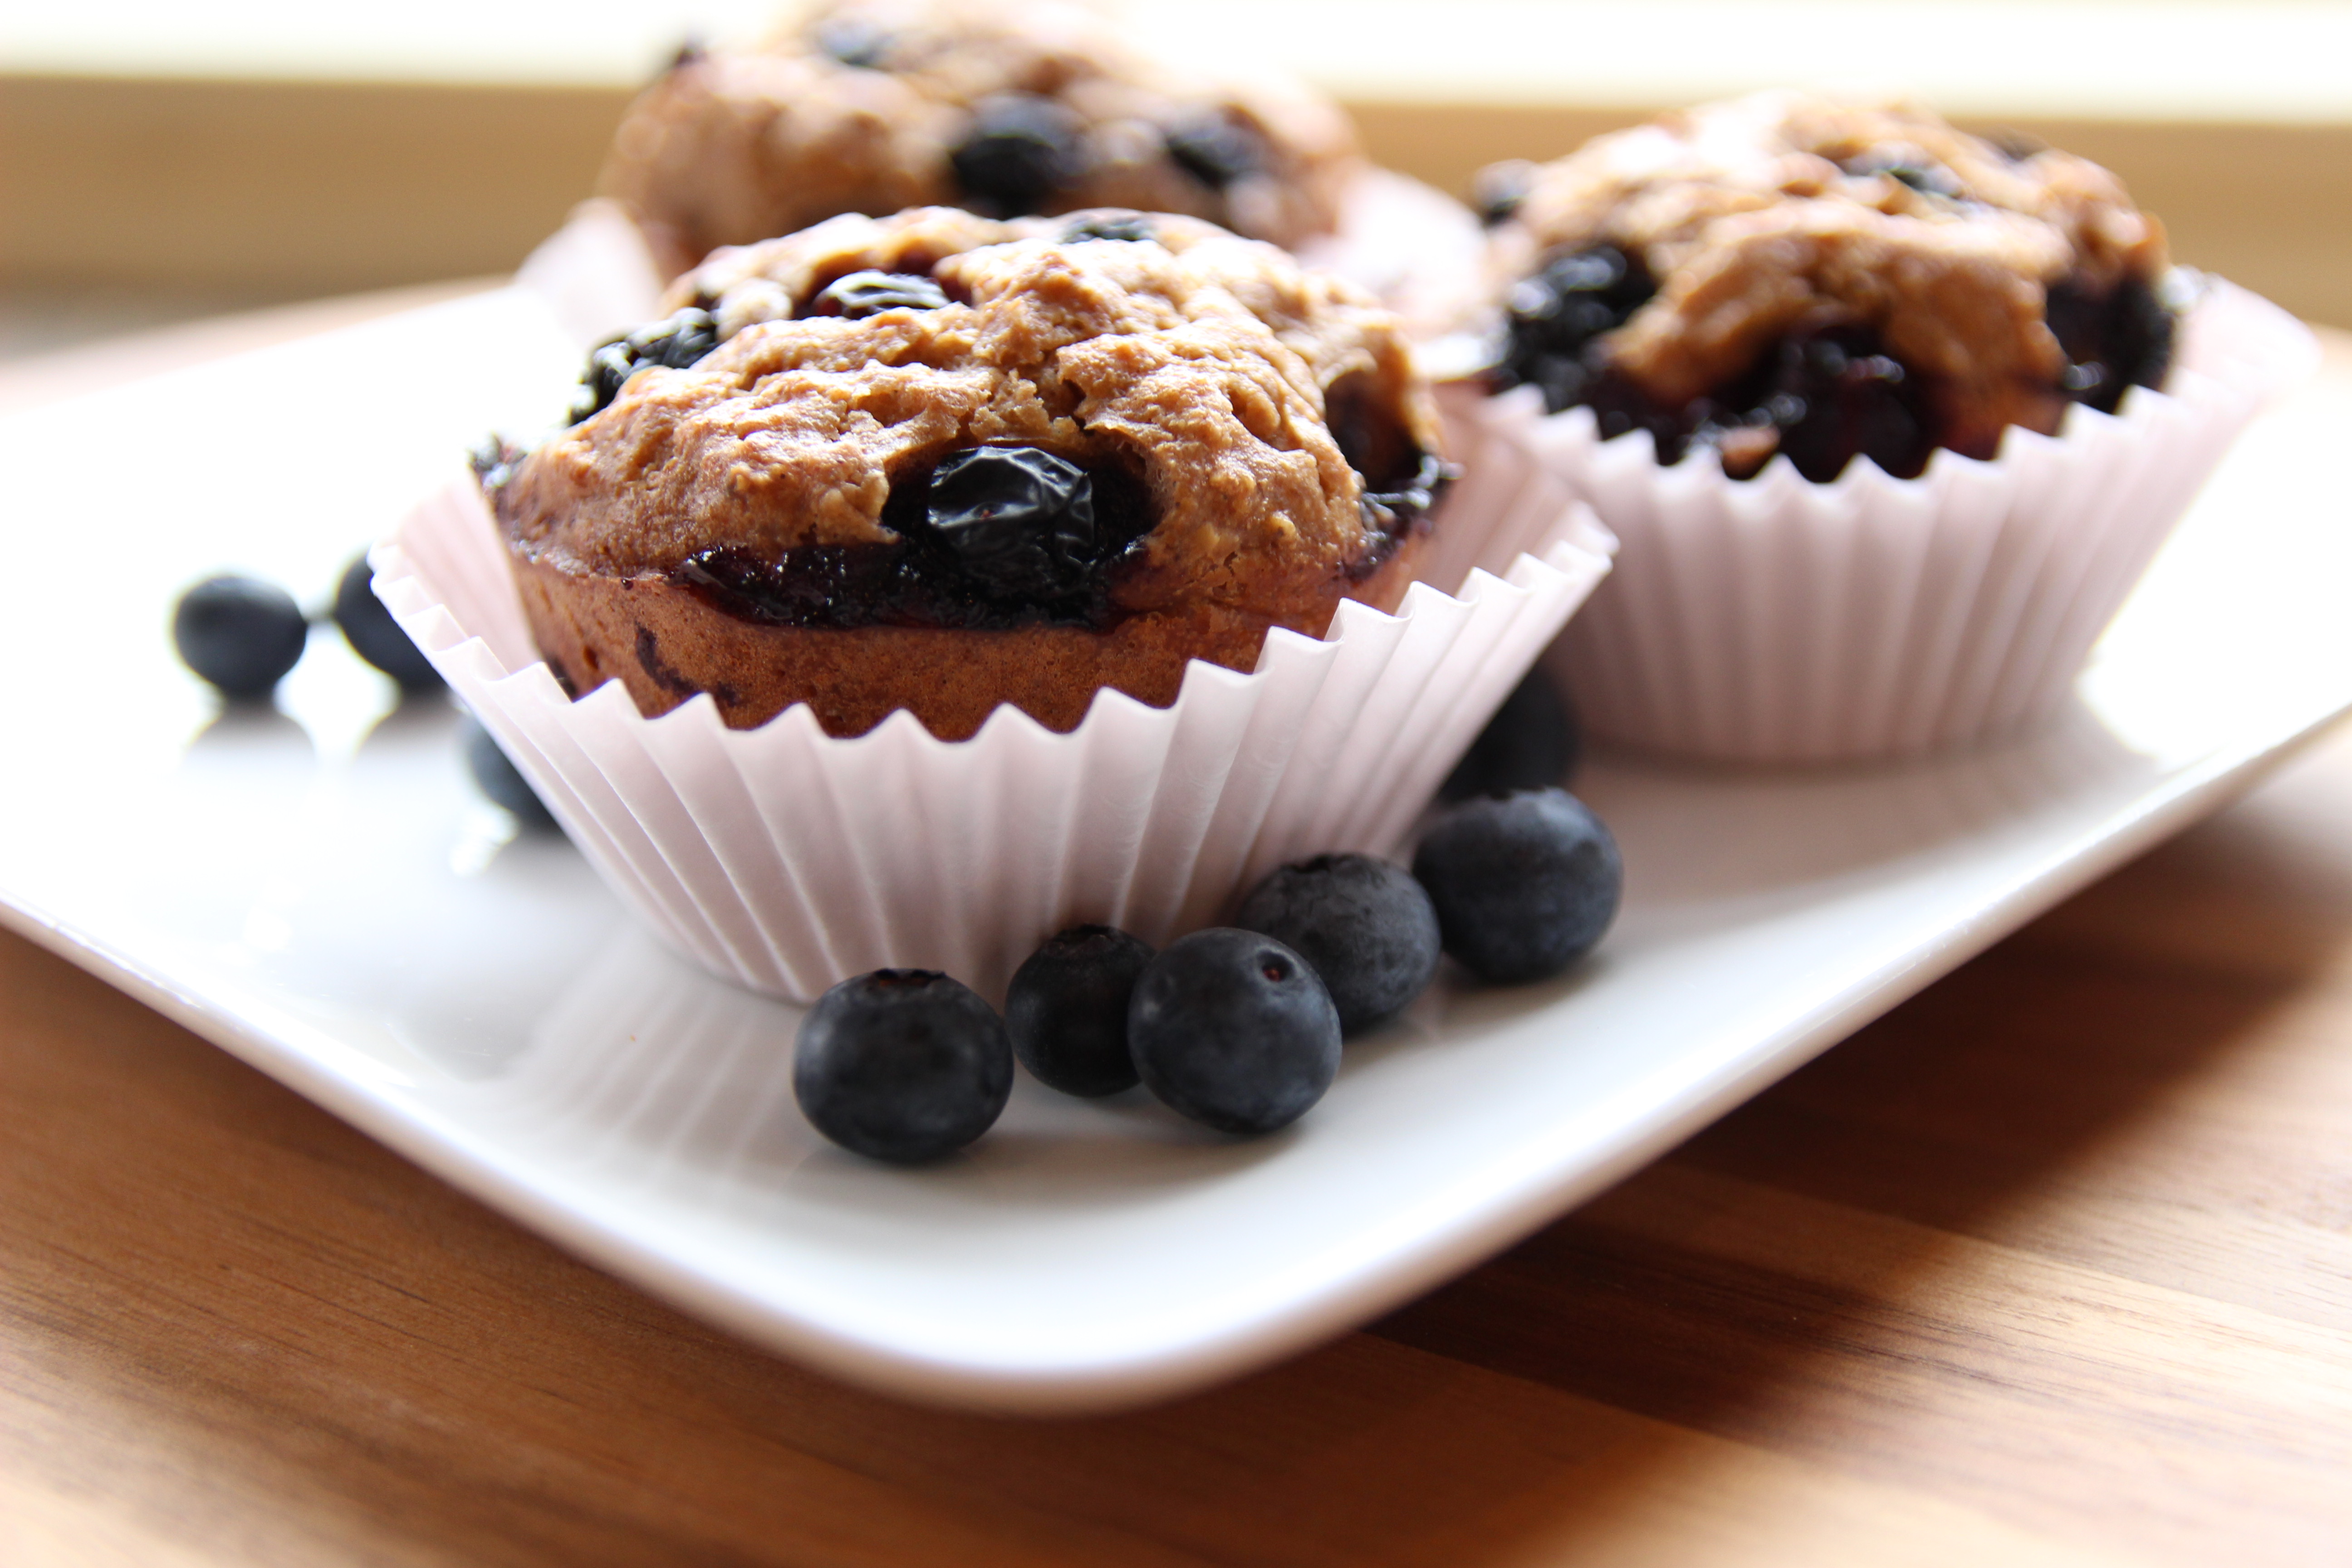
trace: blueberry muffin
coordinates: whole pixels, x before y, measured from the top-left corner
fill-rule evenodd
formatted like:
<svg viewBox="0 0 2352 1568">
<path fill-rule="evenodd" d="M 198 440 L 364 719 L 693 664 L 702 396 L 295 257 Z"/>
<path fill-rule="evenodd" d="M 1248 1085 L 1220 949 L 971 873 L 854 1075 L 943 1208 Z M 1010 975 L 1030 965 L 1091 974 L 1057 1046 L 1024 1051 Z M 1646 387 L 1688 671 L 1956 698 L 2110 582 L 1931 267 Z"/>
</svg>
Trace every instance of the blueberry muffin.
<svg viewBox="0 0 2352 1568">
<path fill-rule="evenodd" d="M 1695 447 L 1714 450 L 1730 477 L 1752 477 L 1777 453 L 1813 481 L 1832 479 L 1858 455 L 1899 478 L 1920 475 L 1936 447 L 1990 458 L 2010 426 L 2052 434 L 2073 402 L 2111 413 L 2130 385 L 2160 386 L 2169 364 L 2176 323 L 2162 229 L 2105 169 L 2061 152 L 1983 141 L 1911 107 L 1871 107 L 1780 91 L 1701 108 L 1598 139 L 1551 164 L 1497 167 L 1481 184 L 1494 226 L 1490 256 L 1502 324 L 1493 384 L 1539 387 L 1550 410 L 1591 406 L 1605 438 L 1645 428 L 1669 465 Z"/>
<path fill-rule="evenodd" d="M 707 691 L 730 726 L 750 728 L 802 701 L 830 734 L 856 735 L 903 707 L 942 738 L 969 737 L 1001 701 L 1066 731 L 1107 685 L 1160 707 L 1173 701 L 1190 658 L 1248 670 L 1271 627 L 1319 636 L 1343 597 L 1392 608 L 1410 582 L 1445 473 L 1432 397 L 1392 318 L 1357 289 L 1194 218 L 1118 211 L 1006 221 L 931 207 L 877 220 L 849 215 L 759 246 L 720 250 L 673 286 L 665 320 L 595 353 L 573 424 L 531 452 L 488 451 L 477 460 L 542 653 L 576 692 L 618 678 L 649 716 Z"/>
<path fill-rule="evenodd" d="M 1212 79 L 1150 58 L 1101 16 L 1066 4 L 997 5 L 981 0 L 845 0 L 817 7 L 755 49 L 688 52 L 628 110 L 602 176 L 602 192 L 631 208 L 673 276 L 715 248 L 793 232 L 841 213 L 888 214 L 916 205 L 953 205 L 998 217 L 1113 206 L 1189 214 L 1288 247 L 1336 227 L 1341 189 L 1359 163 L 1350 126 L 1335 106 L 1293 84 Z"/>
</svg>

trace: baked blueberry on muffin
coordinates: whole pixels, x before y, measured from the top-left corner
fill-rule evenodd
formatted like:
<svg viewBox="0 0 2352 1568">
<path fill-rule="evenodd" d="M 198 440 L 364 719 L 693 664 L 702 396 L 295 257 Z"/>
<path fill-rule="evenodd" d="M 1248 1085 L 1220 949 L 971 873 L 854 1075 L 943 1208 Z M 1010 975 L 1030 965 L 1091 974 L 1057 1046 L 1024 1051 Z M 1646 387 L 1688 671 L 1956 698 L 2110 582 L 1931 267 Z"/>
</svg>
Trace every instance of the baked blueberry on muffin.
<svg viewBox="0 0 2352 1568">
<path fill-rule="evenodd" d="M 1052 0 L 1010 7 L 972 0 L 843 0 L 815 7 L 758 47 L 741 51 L 688 51 L 629 109 L 602 174 L 602 192 L 630 207 L 673 275 L 720 245 L 749 244 L 845 213 L 886 214 L 920 204 L 952 205 L 1000 217 L 1116 206 L 1196 215 L 1247 236 L 1290 246 L 1336 227 L 1341 190 L 1359 164 L 1350 127 L 1335 106 L 1295 85 L 1213 79 L 1150 58 L 1099 15 Z"/>
<path fill-rule="evenodd" d="M 2130 385 L 2160 386 L 2170 363 L 2175 323 L 2163 233 L 2104 168 L 2060 152 L 1990 143 L 1913 108 L 1864 106 L 1780 91 L 1697 109 L 1596 140 L 1556 163 L 1496 173 L 1492 254 L 1504 321 L 1494 382 L 1538 386 L 1550 410 L 1591 406 L 1605 438 L 1645 428 L 1669 465 L 1696 447 L 1718 452 L 1726 474 L 1747 479 L 1782 454 L 1809 479 L 1832 479 L 1858 455 L 1900 478 L 1920 475 L 1936 447 L 1989 459 L 2010 426 L 2053 434 L 2072 402 L 2111 413 Z"/>
<path fill-rule="evenodd" d="M 576 692 L 618 678 L 648 715 L 708 691 L 730 727 L 751 727 L 803 700 L 830 734 L 857 735 L 902 707 L 944 739 L 969 736 L 1001 701 L 1066 731 L 1106 685 L 1160 707 L 1173 701 L 1191 658 L 1248 670 L 1271 627 L 1319 636 L 1342 597 L 1392 608 L 1409 584 L 1444 475 L 1433 399 L 1392 318 L 1353 287 L 1196 219 L 1115 210 L 1008 222 L 932 207 L 878 220 L 847 215 L 784 238 L 719 252 L 672 287 L 666 319 L 593 357 L 573 425 L 527 455 L 506 448 L 478 459 L 541 650 Z"/>
</svg>

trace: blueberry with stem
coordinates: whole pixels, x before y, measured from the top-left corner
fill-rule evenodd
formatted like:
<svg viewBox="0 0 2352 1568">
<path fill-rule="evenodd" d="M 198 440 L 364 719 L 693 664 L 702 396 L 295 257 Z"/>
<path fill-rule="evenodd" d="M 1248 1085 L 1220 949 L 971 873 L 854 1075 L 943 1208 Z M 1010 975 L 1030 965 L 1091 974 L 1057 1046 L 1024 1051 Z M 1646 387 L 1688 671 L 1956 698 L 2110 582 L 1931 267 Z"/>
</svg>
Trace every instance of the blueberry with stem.
<svg viewBox="0 0 2352 1568">
<path fill-rule="evenodd" d="M 1147 1089 L 1179 1113 L 1223 1131 L 1244 1135 L 1270 1132 L 1295 1121 L 1321 1098 L 1336 1077 L 1342 1046 L 1339 1015 L 1325 986 L 1303 956 L 1263 933 L 1213 927 L 1181 937 L 1155 957 L 1137 983 L 1129 1009 L 1129 1038 L 1134 1062 Z"/>
</svg>

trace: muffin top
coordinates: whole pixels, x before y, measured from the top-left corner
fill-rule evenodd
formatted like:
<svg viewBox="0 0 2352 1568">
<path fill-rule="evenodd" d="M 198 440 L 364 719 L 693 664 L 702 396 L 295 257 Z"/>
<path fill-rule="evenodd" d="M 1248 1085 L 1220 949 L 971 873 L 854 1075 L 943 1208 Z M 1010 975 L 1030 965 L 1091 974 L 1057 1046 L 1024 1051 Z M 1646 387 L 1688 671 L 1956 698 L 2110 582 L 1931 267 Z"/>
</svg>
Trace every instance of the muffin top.
<svg viewBox="0 0 2352 1568">
<path fill-rule="evenodd" d="M 687 53 L 629 109 L 604 167 L 600 188 L 633 209 L 675 271 L 717 247 L 793 232 L 840 213 L 885 214 L 922 204 L 954 205 L 998 216 L 1116 206 L 1196 215 L 1246 235 L 1290 246 L 1336 226 L 1340 187 L 1358 163 L 1351 129 L 1338 108 L 1293 82 L 1211 78 L 1150 57 L 1102 16 L 1056 0 L 1011 6 L 973 0 L 841 0 L 814 8 L 754 49 Z"/>
<path fill-rule="evenodd" d="M 1797 92 L 1769 92 L 1680 113 L 1595 141 L 1551 164 L 1489 173 L 1510 195 L 1492 237 L 1491 266 L 1510 321 L 1503 379 L 1541 384 L 1555 408 L 1580 402 L 1617 410 L 1625 427 L 1669 423 L 1663 416 L 1711 403 L 1682 433 L 1721 447 L 1727 468 L 1761 464 L 1790 425 L 1755 414 L 1776 393 L 1817 405 L 1843 397 L 1858 374 L 1927 424 L 1925 444 L 1990 457 L 2007 425 L 2053 431 L 2069 399 L 2111 409 L 2129 384 L 2156 384 L 2168 361 L 2171 320 L 2158 296 L 2168 268 L 2162 229 L 2105 169 L 2061 152 L 1994 144 L 1911 107 L 1854 104 Z"/>
<path fill-rule="evenodd" d="M 750 594 L 769 618 L 810 626 L 1104 624 L 1126 614 L 1205 603 L 1287 620 L 1379 566 L 1422 522 L 1441 475 L 1433 401 L 1392 318 L 1349 283 L 1303 269 L 1279 250 L 1182 216 L 1111 212 L 1007 221 L 932 207 L 877 219 L 847 215 L 784 238 L 717 253 L 671 289 L 669 319 L 598 353 L 581 421 L 485 478 L 510 545 L 530 561 L 611 577 L 652 574 Z"/>
</svg>

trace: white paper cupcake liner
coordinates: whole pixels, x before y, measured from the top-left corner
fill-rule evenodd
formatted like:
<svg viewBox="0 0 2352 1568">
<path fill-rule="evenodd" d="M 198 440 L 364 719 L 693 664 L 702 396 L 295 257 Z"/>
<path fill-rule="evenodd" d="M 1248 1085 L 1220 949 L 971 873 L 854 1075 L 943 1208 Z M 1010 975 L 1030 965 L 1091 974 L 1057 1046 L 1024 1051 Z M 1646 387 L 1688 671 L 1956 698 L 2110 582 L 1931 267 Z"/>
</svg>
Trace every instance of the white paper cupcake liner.
<svg viewBox="0 0 2352 1568">
<path fill-rule="evenodd" d="M 1301 246 L 1298 259 L 1357 281 L 1397 312 L 1415 338 L 1433 338 L 1458 328 L 1476 308 L 1486 238 L 1475 216 L 1462 204 L 1421 182 L 1368 163 L 1342 198 L 1340 230 Z M 518 272 L 516 281 L 543 297 L 562 326 L 585 348 L 652 320 L 667 280 L 634 220 L 621 205 L 600 197 L 579 205 L 562 229 L 537 247 Z"/>
<path fill-rule="evenodd" d="M 1017 710 L 1002 707 L 970 741 L 941 742 L 903 711 L 856 739 L 829 738 L 801 706 L 752 731 L 728 730 L 707 695 L 649 721 L 615 681 L 572 700 L 537 655 L 493 521 L 471 479 L 453 479 L 372 554 L 377 592 L 622 897 L 683 953 L 750 988 L 807 1001 L 841 978 L 888 965 L 940 969 L 995 997 L 1023 958 L 1051 932 L 1087 921 L 1117 924 L 1156 944 L 1215 920 L 1268 868 L 1315 852 L 1392 852 L 1479 729 L 1608 569 L 1613 542 L 1529 451 L 1507 434 L 1475 426 L 1449 431 L 1449 448 L 1468 468 L 1439 521 L 1440 550 L 1394 616 L 1345 602 L 1322 640 L 1276 630 L 1248 675 L 1195 661 L 1164 710 L 1106 689 L 1075 731 L 1054 734 Z"/>
<path fill-rule="evenodd" d="M 1568 682 L 1591 732 L 1629 748 L 1701 758 L 1765 763 L 1822 762 L 1901 755 L 1971 743 L 2034 723 L 2062 704 L 2096 641 L 2235 437 L 2262 406 L 2316 367 L 2316 339 L 2290 315 L 2249 292 L 2215 280 L 2188 316 L 2166 391 L 2131 390 L 2116 416 L 2075 406 L 2057 437 L 2011 428 L 1990 462 L 1937 450 L 1922 477 L 1904 481 L 1860 460 L 1832 484 L 1811 484 L 1780 459 L 1751 481 L 1730 481 L 1712 461 L 1659 467 L 1644 433 L 1602 441 L 1588 408 L 1546 416 L 1535 388 L 1452 406 L 1460 417 L 1530 442 L 1622 542 L 1612 577 L 1546 660 Z"/>
</svg>

